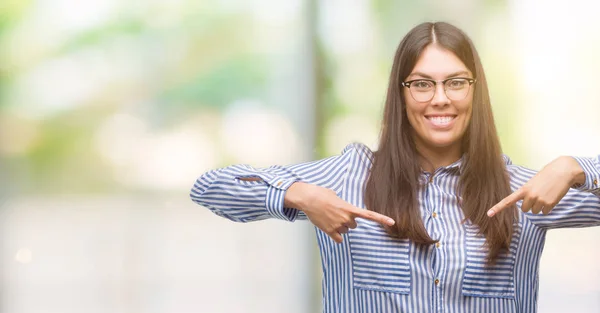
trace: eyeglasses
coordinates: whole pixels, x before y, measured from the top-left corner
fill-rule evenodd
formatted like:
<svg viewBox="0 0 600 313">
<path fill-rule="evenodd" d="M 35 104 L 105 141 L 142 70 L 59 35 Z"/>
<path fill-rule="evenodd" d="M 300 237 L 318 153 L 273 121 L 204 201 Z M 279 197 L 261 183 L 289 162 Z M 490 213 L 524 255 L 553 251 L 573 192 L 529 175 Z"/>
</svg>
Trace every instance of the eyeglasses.
<svg viewBox="0 0 600 313">
<path fill-rule="evenodd" d="M 408 88 L 413 99 L 418 102 L 428 102 L 433 99 L 436 91 L 436 87 L 437 83 L 443 83 L 445 93 L 449 100 L 457 101 L 465 99 L 468 94 L 472 84 L 476 83 L 476 79 L 459 77 L 455 77 L 453 78 L 449 78 L 441 81 L 437 81 L 429 79 L 419 79 L 402 82 L 401 85 Z"/>
</svg>

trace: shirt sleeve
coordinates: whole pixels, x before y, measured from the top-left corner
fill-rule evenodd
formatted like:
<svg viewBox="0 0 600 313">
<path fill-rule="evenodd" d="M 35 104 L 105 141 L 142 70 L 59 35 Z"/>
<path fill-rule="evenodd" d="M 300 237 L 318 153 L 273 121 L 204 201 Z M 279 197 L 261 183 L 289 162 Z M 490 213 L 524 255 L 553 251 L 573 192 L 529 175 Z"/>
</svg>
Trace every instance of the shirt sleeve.
<svg viewBox="0 0 600 313">
<path fill-rule="evenodd" d="M 538 227 L 546 229 L 587 227 L 600 225 L 600 186 L 597 185 L 600 178 L 600 156 L 593 158 L 574 157 L 585 171 L 586 180 L 584 184 L 570 189 L 567 193 L 548 215 L 538 214 L 534 214 L 530 212 L 524 213 L 525 217 Z M 514 192 L 522 186 L 534 176 L 538 172 L 522 167 L 509 164 L 508 169 L 511 179 L 511 187 Z M 523 201 L 519 201 L 517 205 L 519 209 Z"/>
<path fill-rule="evenodd" d="M 340 192 L 348 169 L 352 161 L 353 157 L 357 155 L 358 144 L 351 144 L 344 149 L 341 154 L 320 160 L 287 166 L 273 166 L 266 168 L 257 168 L 247 165 L 235 165 L 206 172 L 197 179 L 190 193 L 192 201 L 207 208 L 215 214 L 236 222 L 248 222 L 274 218 L 293 222 L 297 219 L 306 219 L 304 213 L 296 209 L 284 207 L 284 197 L 288 188 L 295 182 L 304 182 L 314 184 Z M 252 181 L 241 180 L 241 178 L 256 178 Z"/>
</svg>

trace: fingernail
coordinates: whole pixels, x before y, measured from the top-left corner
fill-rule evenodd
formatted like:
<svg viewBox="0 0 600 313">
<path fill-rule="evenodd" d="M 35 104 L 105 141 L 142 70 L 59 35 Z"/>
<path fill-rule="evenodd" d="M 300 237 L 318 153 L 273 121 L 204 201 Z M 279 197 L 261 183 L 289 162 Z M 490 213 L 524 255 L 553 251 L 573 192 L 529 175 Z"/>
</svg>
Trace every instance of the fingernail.
<svg viewBox="0 0 600 313">
<path fill-rule="evenodd" d="M 492 210 L 489 210 L 487 213 L 487 214 L 489 217 L 493 217 L 495 214 L 496 213 Z"/>
<path fill-rule="evenodd" d="M 395 223 L 396 222 L 392 219 L 388 219 L 387 221 L 389 225 L 389 226 L 393 226 Z"/>
</svg>

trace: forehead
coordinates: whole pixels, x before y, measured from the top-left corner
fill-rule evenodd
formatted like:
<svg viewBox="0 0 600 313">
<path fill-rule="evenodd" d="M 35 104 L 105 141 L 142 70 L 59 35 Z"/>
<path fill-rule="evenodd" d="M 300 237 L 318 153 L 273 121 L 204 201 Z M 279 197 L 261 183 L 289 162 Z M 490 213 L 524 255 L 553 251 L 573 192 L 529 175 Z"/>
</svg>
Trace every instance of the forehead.
<svg viewBox="0 0 600 313">
<path fill-rule="evenodd" d="M 452 52 L 437 45 L 433 44 L 425 48 L 419 57 L 410 75 L 417 73 L 425 74 L 430 77 L 436 79 L 442 79 L 459 72 L 464 72 L 471 73 L 463 62 Z"/>
</svg>

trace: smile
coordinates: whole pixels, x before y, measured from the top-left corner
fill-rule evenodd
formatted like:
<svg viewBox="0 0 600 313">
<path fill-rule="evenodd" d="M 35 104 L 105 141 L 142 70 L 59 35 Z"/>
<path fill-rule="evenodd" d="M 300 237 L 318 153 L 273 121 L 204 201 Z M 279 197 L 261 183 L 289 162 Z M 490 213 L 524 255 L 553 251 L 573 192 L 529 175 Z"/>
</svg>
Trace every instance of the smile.
<svg viewBox="0 0 600 313">
<path fill-rule="evenodd" d="M 428 115 L 424 117 L 430 122 L 430 124 L 435 128 L 446 128 L 450 127 L 453 123 L 457 116 L 455 115 Z"/>
</svg>

